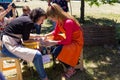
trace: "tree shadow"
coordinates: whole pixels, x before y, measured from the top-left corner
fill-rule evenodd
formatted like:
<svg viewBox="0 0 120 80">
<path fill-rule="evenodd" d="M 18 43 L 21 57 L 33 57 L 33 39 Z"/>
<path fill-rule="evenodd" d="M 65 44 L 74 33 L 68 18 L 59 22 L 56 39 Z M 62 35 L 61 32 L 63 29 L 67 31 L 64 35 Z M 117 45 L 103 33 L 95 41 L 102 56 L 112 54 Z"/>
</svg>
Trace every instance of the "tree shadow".
<svg viewBox="0 0 120 80">
<path fill-rule="evenodd" d="M 89 26 L 111 26 L 109 27 L 114 26 L 117 28 L 118 31 L 118 28 L 120 32 L 120 22 L 119 24 L 116 20 L 112 20 L 107 18 L 95 18 L 90 16 L 86 16 L 85 19 L 85 23 L 80 23 L 81 25 L 86 27 Z M 42 27 L 42 32 L 45 33 L 49 32 L 53 30 L 52 24 L 53 23 L 49 20 L 48 19 L 46 24 L 48 24 L 46 28 L 46 25 Z M 79 22 L 80 18 L 78 17 L 79 16 L 73 15 Z"/>
<path fill-rule="evenodd" d="M 31 66 L 26 65 L 21 69 L 23 70 L 22 74 L 23 78 L 23 80 L 38 80 L 39 78 L 37 71 Z"/>
<path fill-rule="evenodd" d="M 63 79 L 62 73 L 64 72 L 63 69 L 62 65 L 59 63 L 60 64 L 56 64 L 55 68 L 53 65 L 44 69 L 46 70 L 48 77 L 52 80 L 103 80 L 101 79 L 108 80 L 119 80 L 120 78 L 120 62 L 119 64 L 120 58 L 120 54 L 116 53 L 115 54 L 113 47 L 112 49 L 108 48 L 104 48 L 103 46 L 85 46 L 84 49 L 84 60 L 85 70 L 82 71 L 78 70 L 77 69 L 77 73 L 69 79 Z M 24 67 L 23 69 L 23 73 L 22 73 L 24 78 L 22 79 L 25 80 L 38 80 L 38 74 L 35 69 L 32 68 L 32 72 L 28 67 Z M 94 64 L 96 66 L 90 66 Z"/>
<path fill-rule="evenodd" d="M 117 22 L 117 20 L 105 18 L 95 18 L 90 16 L 86 16 L 85 18 L 85 22 L 84 23 L 80 23 L 84 26 L 94 25 L 103 26 L 119 26 L 120 24 L 120 23 Z M 73 15 L 79 22 L 80 18 L 78 16 L 74 15 Z"/>
<path fill-rule="evenodd" d="M 90 63 L 95 65 L 95 67 L 92 67 L 88 66 L 88 70 L 90 68 L 92 70 L 94 78 L 95 76 L 97 80 L 103 80 L 101 79 L 110 80 L 116 80 L 114 79 L 119 80 L 120 78 L 120 68 L 119 70 L 120 66 L 120 62 L 119 64 L 120 58 L 120 54 L 115 53 L 114 50 L 115 49 L 111 49 L 105 48 L 102 46 L 96 46 L 92 47 L 85 47 L 84 50 L 84 55 L 85 63 L 88 64 Z"/>
<path fill-rule="evenodd" d="M 107 26 L 115 26 L 117 23 L 117 21 L 106 18 L 100 18 L 96 19 L 92 17 L 88 16 L 87 17 L 88 20 L 86 20 L 86 24 L 87 22 L 88 21 L 94 24 L 94 25 Z"/>
<path fill-rule="evenodd" d="M 55 68 L 54 66 L 53 66 L 45 68 L 47 74 L 50 80 L 94 80 L 92 75 L 86 70 L 84 69 L 83 71 L 77 70 L 77 73 L 74 75 L 69 79 L 65 79 L 62 75 L 63 71 L 64 73 L 63 68 L 61 64 L 56 64 Z M 23 69 L 22 76 L 23 74 L 23 80 L 40 80 L 40 79 L 36 70 L 31 67 L 24 66 Z M 29 69 L 32 68 L 32 70 Z"/>
<path fill-rule="evenodd" d="M 70 78 L 69 79 L 65 79 L 62 74 L 64 72 L 63 69 L 62 65 L 60 64 L 56 64 L 56 65 L 55 69 L 53 66 L 48 68 L 46 68 L 47 74 L 48 72 L 48 77 L 52 80 L 94 80 L 90 73 L 86 70 L 80 71 L 81 70 L 77 70 L 77 73 Z"/>
</svg>

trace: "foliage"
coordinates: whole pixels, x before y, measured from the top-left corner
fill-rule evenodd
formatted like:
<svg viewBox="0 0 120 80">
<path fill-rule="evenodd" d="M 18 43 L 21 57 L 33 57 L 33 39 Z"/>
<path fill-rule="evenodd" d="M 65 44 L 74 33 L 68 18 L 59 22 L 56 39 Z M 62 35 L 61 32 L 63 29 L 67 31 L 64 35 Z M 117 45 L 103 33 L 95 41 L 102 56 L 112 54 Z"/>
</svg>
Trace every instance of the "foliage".
<svg viewBox="0 0 120 80">
<path fill-rule="evenodd" d="M 118 0 L 84 0 L 90 3 L 88 4 L 91 6 L 95 4 L 95 5 L 100 6 L 102 4 L 109 4 L 113 5 L 113 3 L 116 3 L 120 1 Z"/>
</svg>

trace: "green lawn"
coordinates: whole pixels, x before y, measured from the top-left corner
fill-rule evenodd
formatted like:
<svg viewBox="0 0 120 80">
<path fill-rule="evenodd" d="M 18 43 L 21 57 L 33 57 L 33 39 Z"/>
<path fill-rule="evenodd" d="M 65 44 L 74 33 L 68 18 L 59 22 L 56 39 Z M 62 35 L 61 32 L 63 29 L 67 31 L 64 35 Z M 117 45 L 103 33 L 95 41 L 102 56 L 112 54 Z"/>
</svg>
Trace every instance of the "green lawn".
<svg viewBox="0 0 120 80">
<path fill-rule="evenodd" d="M 106 48 L 102 46 L 84 46 L 84 63 L 85 69 L 84 71 L 80 71 L 78 70 L 76 75 L 75 75 L 70 79 L 65 79 L 68 80 L 120 80 L 120 62 L 119 64 L 120 59 L 120 55 L 118 52 L 117 54 L 116 46 L 112 47 L 111 46 Z M 101 25 L 107 25 L 111 26 L 111 25 L 116 27 L 117 37 L 120 38 L 120 12 L 119 7 L 120 9 L 120 4 L 115 4 L 114 6 L 108 5 L 102 5 L 98 7 L 96 6 L 90 7 L 86 2 L 85 9 L 85 18 L 86 22 L 84 25 L 92 25 L 96 24 Z M 56 65 L 56 68 L 53 68 L 52 62 L 48 64 L 45 64 L 45 68 L 47 72 L 49 78 L 50 78 L 53 80 L 63 80 L 61 74 L 63 71 L 62 66 L 59 64 Z M 47 6 L 47 2 L 46 1 L 32 0 L 34 1 L 24 2 L 16 2 L 17 8 L 19 15 L 23 14 L 22 13 L 21 7 L 24 5 L 29 5 L 31 9 L 35 8 L 36 7 L 41 7 L 46 10 Z M 33 70 L 34 73 L 32 77 L 32 73 L 25 67 L 24 67 L 23 77 L 24 79 L 22 80 L 38 80 L 37 78 L 37 74 L 35 70 Z M 75 15 L 79 20 L 80 13 L 79 8 L 80 10 L 80 1 L 73 1 L 72 4 L 72 15 Z M 49 32 L 50 28 L 48 22 L 49 21 L 45 21 L 45 22 L 43 25 L 42 31 L 45 33 Z"/>
</svg>

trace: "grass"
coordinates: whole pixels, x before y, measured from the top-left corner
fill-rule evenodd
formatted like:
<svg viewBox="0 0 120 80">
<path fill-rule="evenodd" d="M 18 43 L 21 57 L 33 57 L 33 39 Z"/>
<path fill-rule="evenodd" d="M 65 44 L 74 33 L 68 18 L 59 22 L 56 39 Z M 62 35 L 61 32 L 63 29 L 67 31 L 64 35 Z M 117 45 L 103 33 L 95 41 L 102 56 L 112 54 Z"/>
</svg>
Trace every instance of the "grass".
<svg viewBox="0 0 120 80">
<path fill-rule="evenodd" d="M 101 46 L 96 46 L 91 48 L 87 47 L 85 48 L 85 52 L 84 54 L 86 55 L 83 57 L 87 60 L 85 61 L 88 69 L 87 69 L 96 79 L 97 80 L 118 80 L 120 78 L 120 74 L 118 68 L 120 67 L 119 64 L 120 55 L 116 53 L 115 49 L 107 48 L 105 48 Z"/>
<path fill-rule="evenodd" d="M 111 46 L 107 47 L 99 46 L 84 46 L 84 62 L 85 70 L 83 71 L 78 70 L 76 75 L 75 75 L 70 79 L 66 79 L 68 80 L 120 80 L 120 62 L 119 64 L 120 58 L 120 54 L 116 52 L 118 51 L 117 50 L 116 46 L 112 47 Z M 90 25 L 102 25 L 115 26 L 116 28 L 117 38 L 120 39 L 120 9 L 119 11 L 120 4 L 116 4 L 112 6 L 110 5 L 104 5 L 98 6 L 100 7 L 94 6 L 90 7 L 86 2 L 85 5 L 85 24 L 81 24 L 85 26 Z M 45 66 L 45 69 L 48 75 L 52 80 L 66 80 L 62 78 L 61 74 L 63 71 L 61 64 L 57 64 L 56 67 L 57 68 L 53 68 L 52 62 L 48 64 L 43 65 Z M 17 9 L 20 16 L 22 14 L 21 7 L 25 5 L 29 5 L 31 9 L 35 8 L 36 7 L 41 7 L 44 9 L 46 9 L 45 5 L 47 5 L 47 3 L 46 1 L 32 0 L 34 1 L 24 2 L 17 2 L 16 1 Z M 23 69 L 23 80 L 38 80 L 38 76 L 36 70 L 34 69 L 30 69 L 33 70 L 33 73 L 30 72 L 29 68 L 25 67 Z M 76 1 L 72 2 L 72 15 L 76 15 L 75 16 L 79 21 L 80 11 L 80 1 Z M 45 21 L 45 22 L 43 25 L 42 32 L 45 33 L 49 32 L 51 29 L 49 21 Z"/>
<path fill-rule="evenodd" d="M 76 75 L 75 75 L 70 79 L 65 79 L 68 80 L 119 80 L 120 78 L 120 64 L 119 62 L 120 58 L 120 54 L 116 53 L 116 49 L 114 48 L 110 49 L 112 48 L 105 48 L 102 46 L 96 46 L 88 47 L 90 46 L 85 46 L 84 49 L 84 64 L 85 70 L 83 71 L 78 70 Z M 61 64 L 57 64 L 55 68 L 53 67 L 52 62 L 48 64 L 45 64 L 44 66 L 49 78 L 51 78 L 53 80 L 65 80 L 63 79 L 62 78 L 61 74 L 63 71 L 62 66 Z M 33 70 L 34 74 L 35 75 L 31 76 L 31 72 L 29 71 L 30 70 L 24 69 L 28 71 L 24 72 L 23 71 L 24 79 L 25 80 L 37 80 L 38 76 L 35 70 Z"/>
</svg>

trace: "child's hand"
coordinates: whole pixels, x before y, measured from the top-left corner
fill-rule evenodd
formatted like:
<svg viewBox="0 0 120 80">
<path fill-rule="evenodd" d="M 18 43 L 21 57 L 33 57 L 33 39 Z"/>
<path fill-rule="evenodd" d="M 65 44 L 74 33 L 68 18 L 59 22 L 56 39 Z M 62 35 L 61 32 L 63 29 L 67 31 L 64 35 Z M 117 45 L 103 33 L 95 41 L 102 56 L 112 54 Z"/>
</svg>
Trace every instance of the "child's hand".
<svg viewBox="0 0 120 80">
<path fill-rule="evenodd" d="M 44 36 L 44 41 L 48 40 L 47 39 L 47 36 Z"/>
<path fill-rule="evenodd" d="M 49 40 L 44 41 L 45 45 L 48 46 L 53 46 L 57 44 L 57 41 Z"/>
<path fill-rule="evenodd" d="M 45 45 L 43 38 L 38 39 L 40 40 L 40 44 L 43 45 Z"/>
</svg>

